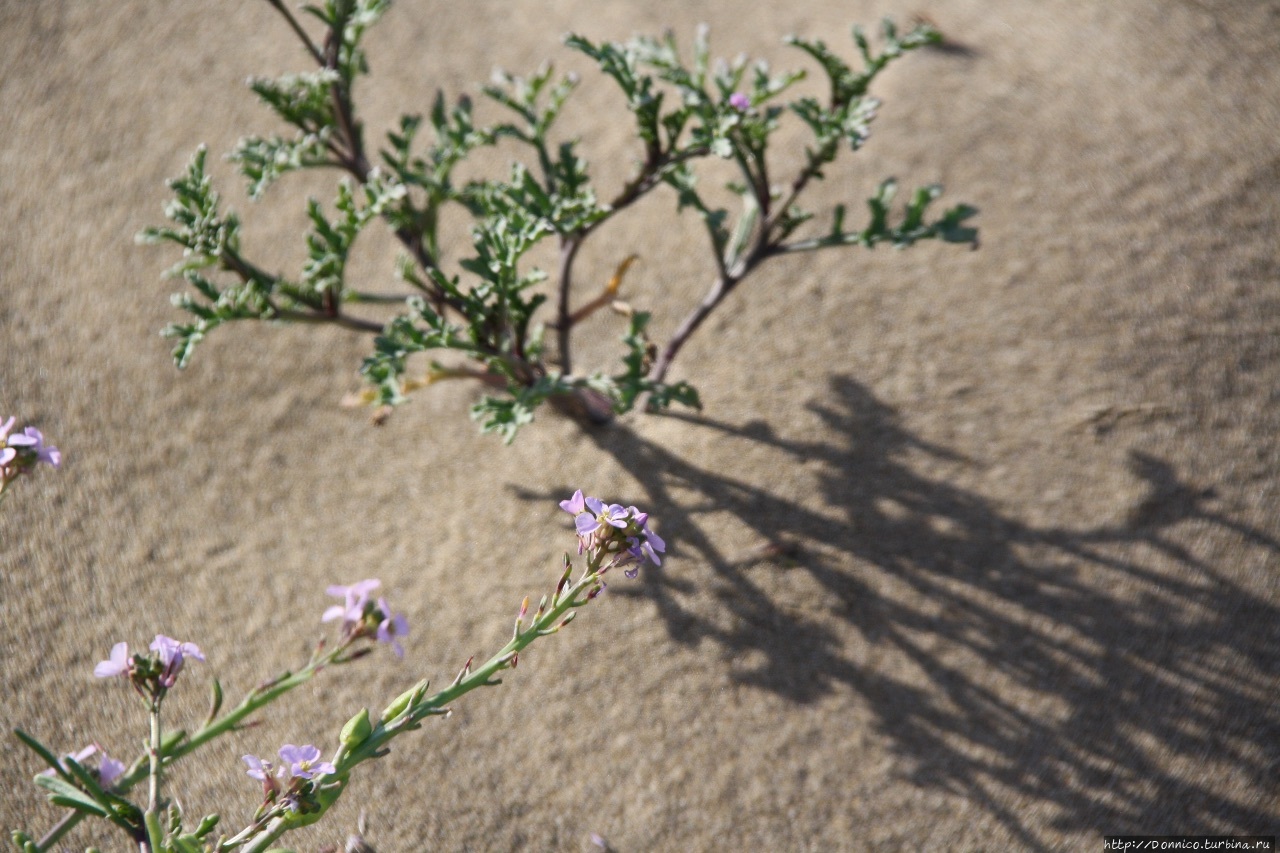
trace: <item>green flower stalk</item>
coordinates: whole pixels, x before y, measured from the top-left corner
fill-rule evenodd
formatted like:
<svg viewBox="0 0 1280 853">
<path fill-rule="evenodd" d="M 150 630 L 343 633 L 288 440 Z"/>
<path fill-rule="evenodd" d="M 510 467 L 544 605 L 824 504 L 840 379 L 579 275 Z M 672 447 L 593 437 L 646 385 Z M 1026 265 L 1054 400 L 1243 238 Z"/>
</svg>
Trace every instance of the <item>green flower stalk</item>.
<svg viewBox="0 0 1280 853">
<path fill-rule="evenodd" d="M 248 853 L 262 853 L 288 831 L 316 822 L 346 791 L 351 772 L 361 764 L 388 754 L 390 741 L 406 732 L 417 730 L 428 717 L 450 713 L 451 704 L 478 687 L 499 686 L 501 671 L 517 668 L 520 654 L 536 640 L 557 633 L 574 619 L 577 610 L 598 596 L 605 588 L 604 575 L 611 569 L 647 561 L 658 565 L 657 553 L 665 551 L 665 543 L 647 528 L 648 515 L 632 507 L 624 508 L 584 496 L 580 490 L 560 506 L 574 515 L 580 551 L 587 563 L 575 581 L 570 555 L 564 557 L 564 571 L 551 596 L 544 596 L 530 617 L 528 597 L 521 604 L 509 643 L 476 668 L 469 659 L 447 689 L 428 695 L 429 681 L 419 682 L 390 703 L 374 725 L 364 708 L 343 727 L 338 749 L 323 773 L 304 780 L 282 772 L 267 786 L 267 800 L 251 828 L 218 846 L 218 852 L 241 848 Z M 263 779 L 262 760 L 246 755 L 251 777 Z M 595 524 L 587 517 L 591 508 L 608 520 Z"/>
<path fill-rule="evenodd" d="M 39 841 L 19 831 L 11 838 L 23 853 L 46 852 L 85 817 L 103 818 L 122 829 L 138 849 L 150 853 L 187 853 L 268 850 L 285 833 L 320 820 L 347 789 L 356 767 L 386 755 L 394 738 L 420 728 L 429 717 L 450 713 L 453 703 L 476 688 L 501 685 L 500 673 L 518 666 L 521 653 L 536 640 L 560 632 L 584 606 L 604 592 L 606 574 L 619 566 L 632 578 L 643 563 L 658 565 L 666 544 L 650 527 L 647 512 L 585 496 L 580 490 L 559 505 L 573 516 L 579 555 L 586 558 L 575 580 L 573 559 L 566 553 L 560 580 L 531 614 L 528 597 L 520 605 L 510 641 L 478 667 L 469 659 L 446 689 L 430 694 L 428 680 L 419 681 L 390 702 L 376 719 L 363 707 L 343 725 L 334 754 L 326 760 L 317 746 L 285 744 L 278 751 L 279 761 L 244 755 L 247 775 L 262 785 L 263 800 L 252 820 L 238 833 L 213 837 L 220 817 L 211 814 L 188 832 L 180 809 L 163 798 L 164 770 L 214 738 L 246 726 L 251 716 L 330 665 L 352 662 L 371 650 L 356 643 L 388 643 L 398 652 L 398 638 L 407 635 L 407 620 L 391 611 L 384 598 L 373 598 L 381 583 L 374 578 L 327 590 L 342 602 L 325 610 L 322 621 L 340 621 L 340 642 L 328 652 L 322 642 L 305 668 L 258 686 L 234 709 L 222 714 L 222 687 L 214 680 L 212 706 L 205 724 L 190 735 L 181 729 L 164 736 L 160 713 L 164 696 L 175 686 L 187 659 L 206 660 L 198 646 L 158 634 L 148 653 L 130 653 L 127 643 L 118 643 L 94 671 L 97 678 L 125 680 L 146 704 L 151 727 L 147 750 L 127 769 L 105 757 L 96 773 L 81 763 L 95 748 L 60 759 L 24 731 L 15 734 L 51 767 L 35 779 L 53 803 L 69 810 L 65 818 Z M 149 783 L 145 810 L 124 796 L 145 778 Z"/>
</svg>

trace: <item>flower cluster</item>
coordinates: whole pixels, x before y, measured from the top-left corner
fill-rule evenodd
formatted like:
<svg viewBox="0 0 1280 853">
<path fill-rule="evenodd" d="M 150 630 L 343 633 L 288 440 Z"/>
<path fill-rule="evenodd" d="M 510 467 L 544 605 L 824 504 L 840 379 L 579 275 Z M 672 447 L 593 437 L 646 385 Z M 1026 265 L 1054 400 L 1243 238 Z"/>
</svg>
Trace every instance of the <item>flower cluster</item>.
<svg viewBox="0 0 1280 853">
<path fill-rule="evenodd" d="M 40 462 L 46 463 L 57 469 L 61 463 L 61 452 L 55 447 L 46 443 L 41 432 L 33 427 L 27 427 L 17 433 L 12 432 L 17 418 L 11 417 L 0 423 L 0 492 L 14 479 Z"/>
<path fill-rule="evenodd" d="M 408 623 L 403 614 L 394 614 L 384 598 L 373 599 L 370 594 L 382 585 L 378 579 L 367 579 L 348 586 L 332 585 L 327 588 L 327 594 L 342 599 L 343 604 L 330 606 L 321 617 L 326 622 L 341 619 L 343 635 L 347 641 L 369 636 L 381 642 L 390 644 L 397 657 L 403 658 L 403 648 L 397 638 L 408 635 Z"/>
<path fill-rule="evenodd" d="M 188 657 L 202 662 L 206 659 L 198 646 L 189 642 L 182 642 L 158 633 L 150 646 L 153 655 L 130 654 L 128 644 L 123 641 L 114 645 L 108 659 L 100 662 L 95 666 L 94 675 L 100 678 L 122 677 L 131 682 L 143 696 L 156 699 L 173 686 Z"/>
<path fill-rule="evenodd" d="M 318 777 L 336 772 L 335 764 L 321 760 L 321 752 L 318 747 L 309 744 L 301 746 L 286 744 L 277 751 L 282 763 L 278 765 L 253 755 L 244 755 L 242 759 L 248 767 L 247 775 L 262 782 L 267 802 L 275 802 L 283 793 L 285 806 L 295 811 L 305 811 L 308 796 L 314 789 L 314 780 Z"/>
<path fill-rule="evenodd" d="M 579 488 L 572 497 L 559 503 L 560 508 L 575 516 L 575 527 L 578 537 L 580 554 L 588 554 L 591 563 L 598 566 L 601 573 L 612 567 L 647 561 L 661 566 L 660 554 L 665 553 L 665 543 L 657 534 L 647 527 L 648 514 L 632 506 L 624 507 L 618 504 L 607 504 L 596 497 L 585 497 Z M 628 578 L 637 577 L 639 566 L 623 570 Z"/>
</svg>

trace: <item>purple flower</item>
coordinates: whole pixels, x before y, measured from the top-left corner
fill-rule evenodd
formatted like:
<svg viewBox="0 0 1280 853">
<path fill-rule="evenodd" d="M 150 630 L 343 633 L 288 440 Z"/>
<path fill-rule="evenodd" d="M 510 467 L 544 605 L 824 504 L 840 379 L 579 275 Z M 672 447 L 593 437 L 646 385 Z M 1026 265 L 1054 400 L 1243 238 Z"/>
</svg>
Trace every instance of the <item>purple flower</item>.
<svg viewBox="0 0 1280 853">
<path fill-rule="evenodd" d="M 585 497 L 579 489 L 569 500 L 559 502 L 562 509 L 575 515 L 575 527 L 578 535 L 579 553 L 591 553 L 600 566 L 601 573 L 613 568 L 646 561 L 661 566 L 661 556 L 665 551 L 665 543 L 660 536 L 648 528 L 649 514 L 633 506 L 624 507 L 618 504 L 607 504 L 596 497 Z M 625 570 L 627 577 L 634 578 L 638 573 L 638 567 Z"/>
<path fill-rule="evenodd" d="M 131 668 L 131 661 L 127 642 L 121 642 L 114 645 L 111 651 L 109 659 L 100 662 L 95 666 L 94 675 L 100 678 L 107 678 L 121 676 L 128 678 Z"/>
<path fill-rule="evenodd" d="M 728 102 L 733 109 L 740 111 L 745 111 L 751 107 L 750 97 L 742 93 L 736 92 L 729 97 Z"/>
<path fill-rule="evenodd" d="M 558 502 L 561 509 L 575 516 L 585 512 L 585 503 L 582 490 L 578 488 L 570 499 Z"/>
<path fill-rule="evenodd" d="M 178 675 L 184 666 L 185 658 L 189 656 L 204 663 L 205 658 L 198 646 L 189 642 L 180 642 L 164 635 L 157 634 L 149 649 L 156 653 L 161 664 L 162 670 L 158 680 L 161 685 L 166 688 L 171 688 L 174 684 Z"/>
<path fill-rule="evenodd" d="M 558 502 L 561 509 L 575 516 L 575 527 L 577 534 L 581 537 L 586 537 L 599 528 L 600 524 L 595 515 L 587 511 L 587 505 L 592 502 L 599 503 L 595 498 L 584 498 L 582 490 L 578 488 L 570 499 Z"/>
<path fill-rule="evenodd" d="M 597 517 L 590 513 L 584 512 L 576 517 L 575 522 L 575 527 L 577 534 L 581 537 L 585 537 L 590 535 L 600 528 L 601 524 Z"/>
<path fill-rule="evenodd" d="M 396 638 L 406 636 L 408 632 L 408 623 L 403 614 L 392 614 L 384 598 L 378 598 L 378 609 L 384 616 L 377 629 L 377 641 L 385 643 L 389 643 L 397 657 L 402 659 L 404 654 L 403 648 Z"/>
<path fill-rule="evenodd" d="M 271 762 L 262 760 L 256 756 L 252 755 L 245 755 L 241 758 L 249 768 L 246 772 L 248 776 L 264 782 L 269 782 L 274 769 Z"/>
<path fill-rule="evenodd" d="M 647 527 L 648 515 L 633 507 L 628 507 L 630 517 L 628 527 L 619 534 L 625 537 L 625 547 L 622 553 L 615 557 L 611 565 L 624 566 L 637 561 L 642 563 L 648 561 L 656 565 L 661 566 L 660 554 L 665 552 L 665 542 L 660 536 Z M 627 578 L 635 578 L 639 571 L 639 565 L 623 570 Z"/>
<path fill-rule="evenodd" d="M 46 462 L 56 469 L 60 466 L 61 454 L 58 448 L 45 444 L 41 433 L 33 427 L 26 427 L 22 434 L 8 436 L 7 443 L 10 448 L 20 448 L 35 454 L 37 462 Z"/>
<path fill-rule="evenodd" d="M 607 505 L 595 498 L 587 498 L 585 502 L 590 511 L 594 513 L 599 524 L 607 524 L 616 528 L 626 528 L 628 510 L 620 505 L 616 504 Z"/>
<path fill-rule="evenodd" d="M 90 757 L 98 751 L 98 747 L 95 743 L 90 745 L 74 753 L 70 753 L 63 756 L 59 759 L 58 763 L 62 770 L 70 772 L 65 759 L 70 759 L 83 766 L 86 759 Z M 56 776 L 56 771 L 52 768 L 40 772 L 40 776 Z"/>
<path fill-rule="evenodd" d="M 56 468 L 60 466 L 61 454 L 58 448 L 45 444 L 41 433 L 33 427 L 26 427 L 21 433 L 11 434 L 16 420 L 12 415 L 0 424 L 0 491 L 3 491 L 8 482 L 30 469 L 32 465 L 44 462 Z"/>
<path fill-rule="evenodd" d="M 99 771 L 99 780 L 102 785 L 109 788 L 120 776 L 124 774 L 126 768 L 123 762 L 109 757 L 104 752 L 100 762 Z"/>
<path fill-rule="evenodd" d="M 378 579 L 366 579 L 349 586 L 331 585 L 325 590 L 328 595 L 345 599 L 343 604 L 330 606 L 322 616 L 322 621 L 326 622 L 341 618 L 345 622 L 358 622 L 363 618 L 365 607 L 369 599 L 369 594 L 382 585 Z"/>
<path fill-rule="evenodd" d="M 648 560 L 659 567 L 662 561 L 658 554 L 665 553 L 665 543 L 658 534 L 642 526 L 640 532 L 641 536 L 630 539 L 628 551 L 637 560 Z M 634 578 L 638 572 L 638 568 L 625 571 L 627 577 Z"/>
<path fill-rule="evenodd" d="M 108 788 L 124 773 L 125 767 L 123 763 L 109 757 L 96 742 L 74 753 L 66 755 L 64 759 L 71 759 L 83 767 L 87 759 L 100 751 L 102 755 L 99 763 L 98 778 L 101 785 Z M 50 776 L 56 775 L 53 769 L 48 770 L 43 771 L 41 775 Z M 70 771 L 63 759 L 58 762 L 64 770 Z"/>
<path fill-rule="evenodd" d="M 290 767 L 290 776 L 307 779 L 313 779 L 316 775 L 332 774 L 336 772 L 335 766 L 331 762 L 320 761 L 321 754 L 320 749 L 312 745 L 298 746 L 286 743 L 279 751 L 280 758 Z"/>
<path fill-rule="evenodd" d="M 264 796 L 269 798 L 280 793 L 281 789 L 280 780 L 284 777 L 285 769 L 275 767 L 271 761 L 265 761 L 252 754 L 242 756 L 242 759 L 249 768 L 245 773 L 250 777 L 258 780 L 262 783 Z"/>
</svg>

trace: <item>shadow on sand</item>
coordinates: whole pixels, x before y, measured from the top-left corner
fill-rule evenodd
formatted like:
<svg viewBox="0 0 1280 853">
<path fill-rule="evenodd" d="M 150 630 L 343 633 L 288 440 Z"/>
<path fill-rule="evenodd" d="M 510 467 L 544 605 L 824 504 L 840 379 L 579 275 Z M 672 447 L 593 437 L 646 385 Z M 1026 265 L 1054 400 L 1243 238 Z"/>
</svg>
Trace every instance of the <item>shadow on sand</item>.
<svg viewBox="0 0 1280 853">
<path fill-rule="evenodd" d="M 736 427 L 689 417 L 691 423 L 778 448 L 800 461 L 817 460 L 823 515 L 771 494 L 766 488 L 682 458 L 617 426 L 595 436 L 601 449 L 615 456 L 647 490 L 633 499 L 654 514 L 679 560 L 702 560 L 715 575 L 716 618 L 688 604 L 691 584 L 677 572 L 645 571 L 635 593 L 616 583 L 610 591 L 651 599 L 674 642 L 711 642 L 722 648 L 734 678 L 804 704 L 843 685 L 862 696 L 877 720 L 878 734 L 912 766 L 911 782 L 966 797 L 1001 820 L 1027 848 L 1045 849 L 1045 838 L 1004 805 L 1015 795 L 1048 804 L 1061 832 L 1258 834 L 1275 830 L 1274 793 L 1280 785 L 1280 609 L 1239 586 L 1172 536 L 1174 526 L 1190 521 L 1228 529 L 1269 563 L 1280 553 L 1276 539 L 1213 511 L 1213 493 L 1184 484 L 1170 464 L 1135 452 L 1130 466 L 1148 485 L 1146 497 L 1121 525 L 1088 530 L 1038 529 L 1001 513 L 979 495 L 913 471 L 907 454 L 957 460 L 957 455 L 919 440 L 902 427 L 896 413 L 856 382 L 837 376 L 830 395 L 811 407 L 837 441 L 780 439 L 762 422 Z M 770 594 L 761 580 L 778 571 L 806 571 L 825 590 L 830 612 L 813 616 Z M 743 556 L 723 553 L 707 534 L 708 513 L 731 512 L 764 543 Z M 1259 792 L 1253 803 L 1231 799 L 1197 779 L 1196 768 L 1207 762 L 1229 765 L 1239 788 Z"/>
</svg>

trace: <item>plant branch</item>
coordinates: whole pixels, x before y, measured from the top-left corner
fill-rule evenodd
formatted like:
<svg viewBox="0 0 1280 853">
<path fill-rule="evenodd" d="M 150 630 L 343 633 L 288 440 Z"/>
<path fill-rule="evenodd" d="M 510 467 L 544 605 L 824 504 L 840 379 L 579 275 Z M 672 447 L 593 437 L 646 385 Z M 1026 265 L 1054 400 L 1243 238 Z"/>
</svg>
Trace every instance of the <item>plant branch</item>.
<svg viewBox="0 0 1280 853">
<path fill-rule="evenodd" d="M 61 818 L 36 844 L 37 851 L 41 853 L 50 849 L 68 832 L 76 826 L 85 816 L 83 812 L 75 811 L 70 811 Z"/>
<path fill-rule="evenodd" d="M 279 308 L 268 298 L 271 309 L 277 318 L 291 322 L 323 324 L 332 324 L 355 331 L 378 334 L 383 331 L 384 325 L 373 321 L 344 314 L 337 309 L 338 300 L 330 296 L 318 305 L 309 303 L 310 312 Z M 268 274 L 235 252 L 224 250 L 220 256 L 224 267 L 239 276 L 244 282 L 263 281 L 274 285 L 281 281 L 279 277 Z"/>
<path fill-rule="evenodd" d="M 267 0 L 285 19 L 319 66 L 325 66 L 325 58 L 282 0 Z"/>
<path fill-rule="evenodd" d="M 809 161 L 793 180 L 787 194 L 773 210 L 771 215 L 765 218 L 761 228 L 761 233 L 767 238 L 809 183 L 822 167 L 833 158 L 824 151 L 816 154 L 810 152 Z M 830 147 L 834 148 L 834 142 Z"/>
<path fill-rule="evenodd" d="M 562 236 L 561 241 L 558 276 L 557 335 L 559 350 L 561 371 L 565 374 L 572 372 L 571 349 L 571 334 L 573 323 L 571 312 L 570 297 L 572 278 L 572 267 L 583 237 L 575 235 Z"/>
<path fill-rule="evenodd" d="M 626 183 L 623 188 L 608 205 L 609 217 L 596 221 L 582 230 L 579 235 L 584 237 L 617 213 L 634 203 L 658 185 L 667 170 L 686 161 L 707 155 L 709 151 L 705 146 L 685 149 L 674 154 L 660 154 L 649 158 L 636 176 Z"/>
<path fill-rule="evenodd" d="M 345 14 L 335 20 L 326 39 L 323 66 L 331 71 L 338 72 L 339 79 L 332 84 L 331 91 L 334 104 L 334 112 L 347 145 L 350 169 L 366 176 L 371 168 L 364 152 L 360 126 L 355 119 L 349 86 L 351 81 L 343 77 L 339 67 L 346 23 L 351 11 L 350 4 L 344 7 Z"/>
<path fill-rule="evenodd" d="M 688 315 L 660 352 L 649 374 L 649 380 L 656 383 L 661 383 L 676 356 L 691 335 L 699 328 L 709 315 L 738 284 L 742 278 L 733 278 L 722 275 L 717 277 L 711 288 L 700 304 Z"/>
<path fill-rule="evenodd" d="M 380 335 L 384 329 L 384 325 L 371 320 L 343 314 L 334 315 L 326 312 L 303 312 L 284 309 L 277 309 L 276 314 L 279 319 L 291 322 L 317 324 L 331 324 L 354 331 Z"/>
</svg>

